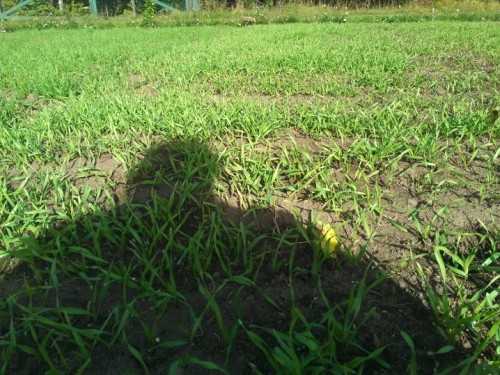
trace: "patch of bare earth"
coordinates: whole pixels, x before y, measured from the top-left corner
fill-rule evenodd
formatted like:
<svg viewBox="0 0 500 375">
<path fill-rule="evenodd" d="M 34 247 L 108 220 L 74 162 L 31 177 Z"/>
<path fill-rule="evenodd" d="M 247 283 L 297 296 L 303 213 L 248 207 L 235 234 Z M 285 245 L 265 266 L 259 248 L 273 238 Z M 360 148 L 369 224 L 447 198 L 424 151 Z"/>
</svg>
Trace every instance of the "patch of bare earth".
<svg viewBox="0 0 500 375">
<path fill-rule="evenodd" d="M 150 81 L 147 77 L 142 74 L 138 73 L 134 73 L 129 76 L 128 81 L 129 86 L 131 87 L 135 94 L 148 100 L 151 100 L 159 95 L 159 91 L 154 85 L 150 83 Z"/>
<path fill-rule="evenodd" d="M 56 165 L 51 163 L 41 164 L 35 162 L 25 169 L 20 169 L 16 168 L 9 170 L 7 174 L 9 187 L 14 190 L 27 180 L 25 188 L 38 184 L 37 180 L 40 176 L 51 174 L 75 187 L 80 191 L 85 188 L 96 190 L 111 189 L 111 192 L 118 197 L 122 197 L 126 180 L 126 174 L 122 165 L 110 154 L 103 154 L 95 159 L 77 158 L 62 162 Z"/>
<path fill-rule="evenodd" d="M 444 205 L 450 206 L 450 214 L 434 222 L 433 233 L 439 225 L 463 231 L 472 230 L 478 219 L 490 226 L 498 219 L 500 209 L 498 200 L 485 201 L 478 198 L 476 186 L 486 177 L 483 161 L 479 156 L 464 172 L 459 159 L 452 160 L 428 182 L 429 169 L 404 160 L 398 164 L 396 173 L 382 171 L 365 182 L 373 187 L 377 184 L 383 189 L 382 214 L 368 214 L 371 228 L 378 236 L 371 242 L 363 259 L 354 265 L 339 251 L 338 257 L 317 271 L 311 272 L 313 263 L 311 245 L 303 241 L 298 242 L 292 259 L 290 247 L 269 239 L 253 250 L 261 265 L 254 281 L 257 286 L 241 288 L 241 284 L 227 281 L 227 275 L 218 262 L 214 262 L 206 276 L 196 275 L 178 259 L 173 259 L 179 266 L 173 271 L 176 282 L 176 291 L 186 303 L 174 298 L 161 309 L 132 289 L 127 290 L 128 301 L 137 298 L 134 307 L 138 313 L 138 318 L 131 317 L 124 329 L 128 342 L 139 351 L 151 373 L 165 373 L 176 359 L 191 357 L 214 362 L 221 366 L 226 363 L 229 373 L 250 374 L 255 367 L 264 374 L 273 372 L 263 355 L 249 341 L 243 328 L 238 328 L 227 363 L 226 356 L 227 347 L 215 316 L 209 309 L 204 313 L 200 328 L 191 344 L 171 348 L 158 346 L 145 335 L 143 327 L 155 327 L 155 336 L 166 341 L 184 340 L 195 324 L 194 317 L 201 316 L 207 305 L 206 299 L 200 292 L 200 284 L 213 290 L 226 327 L 268 327 L 286 332 L 290 329 L 289 310 L 298 308 L 309 321 L 319 321 L 333 306 L 328 306 L 317 289 L 315 280 L 320 276 L 323 296 L 332 303 L 348 300 L 351 289 L 362 281 L 369 285 L 385 274 L 391 276 L 362 299 L 361 319 L 366 314 L 372 316 L 357 334 L 356 341 L 370 351 L 387 345 L 382 357 L 393 367 L 385 370 L 372 362 L 365 370 L 370 373 L 389 374 L 405 374 L 409 360 L 409 350 L 399 334 L 404 331 L 411 335 L 417 349 L 417 362 L 422 373 L 430 373 L 461 361 L 471 350 L 470 338 L 463 336 L 456 350 L 447 355 L 435 356 L 429 355 L 447 344 L 433 326 L 434 317 L 427 305 L 424 289 L 412 267 L 397 267 L 403 262 L 408 262 L 410 249 L 419 255 L 430 251 L 407 219 L 416 209 L 421 222 L 430 222 Z M 198 196 L 206 200 L 204 206 L 219 208 L 228 223 L 252 225 L 256 233 L 271 233 L 306 225 L 311 213 L 319 213 L 324 221 L 331 222 L 346 245 L 358 253 L 367 240 L 367 234 L 357 226 L 348 202 L 341 210 L 342 214 L 324 211 L 322 201 L 310 199 L 306 194 L 290 197 L 276 194 L 272 208 L 244 207 L 238 196 L 219 197 L 210 191 L 212 182 L 208 181 Z M 182 148 L 177 145 L 174 151 L 162 145 L 147 155 L 131 177 L 126 175 L 122 166 L 108 154 L 94 161 L 75 159 L 61 166 L 34 166 L 28 173 L 36 174 L 48 168 L 61 170 L 75 186 L 114 187 L 119 202 L 128 199 L 141 204 L 147 203 L 152 193 L 168 199 L 175 189 L 175 181 L 167 181 L 160 185 L 141 185 L 158 173 L 173 175 L 175 166 L 181 162 Z M 91 352 L 92 361 L 87 370 L 94 374 L 126 371 L 141 373 L 142 369 L 126 347 L 97 345 Z M 91 291 L 83 280 L 66 280 L 61 275 L 58 298 L 61 305 L 84 308 L 91 297 Z M 123 302 L 124 289 L 116 283 L 111 283 L 98 315 L 93 321 L 86 318 L 72 322 L 78 328 L 99 328 L 108 318 L 110 311 Z M 324 144 L 293 130 L 275 138 L 284 148 L 299 147 L 313 154 L 322 151 Z M 27 361 L 21 356 L 14 359 L 10 368 L 13 373 L 34 373 L 45 366 L 40 359 L 32 357 Z M 24 280 L 29 280 L 29 270 L 19 268 L 2 281 L 2 289 L 9 294 L 22 287 Z M 132 254 L 123 254 L 108 244 L 103 244 L 104 259 L 112 263 L 120 258 L 126 264 L 135 262 Z M 194 206 L 182 231 L 188 235 L 195 232 L 202 212 Z M 437 267 L 423 257 L 420 262 L 430 277 L 434 277 Z M 184 366 L 182 372 L 193 374 L 207 373 L 199 367 Z M 469 183 L 456 185 L 445 182 L 456 175 Z M 334 141 L 336 147 L 349 147 L 352 142 L 347 139 Z M 247 272 L 241 264 L 231 271 L 236 275 Z M 78 368 L 78 357 L 65 364 L 74 369 Z M 8 331 L 8 322 L 0 326 L 0 338 Z M 339 361 L 349 358 L 352 352 L 339 352 Z M 167 292 L 163 283 L 155 282 L 153 288 Z M 130 213 L 124 208 L 124 221 L 128 222 Z M 394 226 L 395 221 L 405 227 L 406 232 Z M 435 190 L 444 181 L 446 189 Z M 85 227 L 78 229 L 85 238 Z M 165 243 L 157 244 L 159 253 Z M 294 290 L 294 300 L 289 292 L 292 286 Z M 186 147 L 185 153 L 197 151 Z M 272 337 L 264 336 L 273 345 Z M 276 305 L 269 304 L 269 297 Z M 334 178 L 342 179 L 341 173 Z"/>
<path fill-rule="evenodd" d="M 42 97 L 38 96 L 34 93 L 30 93 L 24 99 L 20 101 L 21 105 L 23 106 L 26 113 L 31 116 L 35 115 L 40 112 L 47 109 L 52 109 L 57 107 L 61 105 L 61 103 L 55 100 Z"/>
<path fill-rule="evenodd" d="M 447 160 L 432 166 L 423 166 L 411 160 L 398 162 L 396 171 L 384 170 L 373 176 L 366 182 L 359 182 L 359 189 L 365 191 L 367 187 L 374 191 L 376 186 L 383 191 L 380 213 L 366 211 L 372 233 L 376 234 L 369 244 L 366 259 L 372 262 L 374 268 L 391 275 L 390 287 L 376 297 L 379 308 L 376 317 L 381 320 L 380 310 L 385 315 L 382 321 L 369 323 L 368 331 L 377 344 L 391 344 L 400 331 L 407 329 L 415 335 L 419 352 L 419 363 L 427 362 L 429 366 L 437 365 L 438 360 L 424 354 L 437 349 L 436 344 L 445 345 L 444 341 L 436 336 L 436 329 L 432 322 L 434 318 L 428 302 L 424 284 L 415 269 L 410 258 L 412 253 L 416 256 L 423 269 L 431 285 L 439 290 L 442 282 L 437 264 L 425 255 L 432 255 L 440 233 L 448 233 L 446 239 L 452 243 L 460 238 L 460 232 L 465 234 L 459 245 L 465 253 L 477 245 L 478 237 L 467 237 L 467 233 L 479 233 L 486 229 L 493 232 L 500 221 L 500 183 L 498 176 L 500 165 L 498 159 L 492 161 L 493 167 L 486 167 L 487 159 L 495 153 L 495 145 L 485 138 L 479 152 L 474 155 L 464 146 Z M 354 224 L 356 216 L 348 201 L 340 208 L 341 214 L 325 210 L 321 201 L 312 199 L 305 193 L 291 196 L 273 194 L 273 209 L 254 209 L 240 203 L 236 197 L 230 197 L 219 203 L 234 221 L 253 219 L 257 229 L 264 227 L 280 230 L 293 226 L 293 220 L 304 227 L 312 216 L 333 224 L 346 246 L 357 254 L 369 238 L 363 226 Z M 325 143 L 312 139 L 295 130 L 290 130 L 275 138 L 273 152 L 278 158 L 281 146 L 288 149 L 293 145 L 313 154 L 324 149 Z M 466 351 L 477 345 L 474 332 L 467 332 L 458 337 L 458 344 Z M 468 286 L 471 295 L 489 282 L 471 275 Z M 347 139 L 332 142 L 335 147 L 349 148 L 354 141 Z M 455 290 L 450 286 L 449 297 L 452 305 L 459 300 Z M 428 227 L 427 239 L 417 228 L 414 220 L 418 220 L 423 228 Z M 392 347 L 388 350 L 396 358 L 405 351 Z M 348 177 L 339 173 L 334 173 L 337 182 Z M 491 178 L 491 169 L 495 175 L 489 184 L 484 183 Z M 494 349 L 490 347 L 488 352 L 492 357 Z M 434 341 L 425 340 L 432 337 Z"/>
</svg>

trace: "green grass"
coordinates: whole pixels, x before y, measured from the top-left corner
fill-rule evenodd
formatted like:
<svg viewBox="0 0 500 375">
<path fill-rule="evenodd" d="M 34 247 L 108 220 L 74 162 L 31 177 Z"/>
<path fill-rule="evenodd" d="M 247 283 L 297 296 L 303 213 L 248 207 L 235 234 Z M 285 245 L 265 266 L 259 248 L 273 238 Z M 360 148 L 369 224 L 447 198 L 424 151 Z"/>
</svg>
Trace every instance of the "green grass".
<svg viewBox="0 0 500 375">
<path fill-rule="evenodd" d="M 123 358 L 123 369 L 132 373 L 165 372 L 184 367 L 226 372 L 269 373 L 356 373 L 362 371 L 438 371 L 442 373 L 492 372 L 500 361 L 498 252 L 499 178 L 499 27 L 496 23 L 435 21 L 423 23 L 335 23 L 147 29 L 15 31 L 0 36 L 0 373 L 18 373 L 24 365 L 36 371 L 82 373 L 113 365 L 104 358 Z M 336 259 L 327 258 L 317 243 L 316 220 L 332 223 L 342 242 Z M 410 309 L 397 313 L 398 306 L 407 304 L 412 300 Z M 419 336 L 420 328 L 437 340 Z M 427 310 L 434 320 L 416 314 Z M 387 309 L 395 321 L 383 316 Z"/>
</svg>

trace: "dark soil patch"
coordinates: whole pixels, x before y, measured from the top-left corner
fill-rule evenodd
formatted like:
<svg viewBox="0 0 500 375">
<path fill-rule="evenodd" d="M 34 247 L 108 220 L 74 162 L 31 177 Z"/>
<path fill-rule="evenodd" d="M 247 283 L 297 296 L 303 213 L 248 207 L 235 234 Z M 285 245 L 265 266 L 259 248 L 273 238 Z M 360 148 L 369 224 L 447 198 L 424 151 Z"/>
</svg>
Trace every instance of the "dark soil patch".
<svg viewBox="0 0 500 375">
<path fill-rule="evenodd" d="M 353 338 L 359 346 L 343 344 L 337 348 L 337 360 L 341 363 L 363 354 L 361 347 L 370 352 L 385 347 L 381 358 L 392 366 L 389 370 L 374 361 L 367 363 L 365 373 L 398 374 L 406 372 L 411 353 L 399 333 L 404 330 L 414 339 L 420 373 L 429 373 L 458 363 L 473 350 L 464 337 L 453 352 L 438 356 L 429 355 L 447 344 L 433 325 L 434 318 L 428 307 L 421 283 L 412 268 L 397 266 L 408 261 L 409 250 L 424 253 L 430 250 L 408 221 L 408 216 L 417 209 L 422 221 L 429 222 L 445 204 L 453 207 L 453 215 L 446 217 L 446 227 L 464 231 L 473 230 L 477 220 L 492 226 L 500 213 L 499 201 L 487 203 L 475 198 L 453 206 L 458 197 L 474 195 L 474 183 L 483 179 L 480 158 L 468 191 L 462 183 L 457 190 L 452 186 L 429 197 L 424 176 L 429 169 L 402 162 L 399 166 L 401 173 L 393 180 L 384 172 L 365 183 L 382 185 L 387 191 L 384 198 L 385 217 L 370 216 L 372 226 L 378 235 L 361 261 L 353 264 L 340 250 L 338 258 L 326 260 L 318 270 L 313 267 L 313 248 L 301 234 L 310 212 L 322 210 L 320 201 L 277 197 L 275 208 L 251 207 L 243 210 L 237 197 L 213 198 L 212 186 L 216 158 L 206 145 L 179 141 L 149 151 L 143 161 L 126 176 L 122 167 L 108 154 L 96 161 L 74 160 L 64 167 L 75 185 L 98 189 L 111 181 L 122 188 L 120 198 L 117 190 L 115 207 L 81 217 L 75 222 L 61 223 L 36 239 L 38 246 L 53 244 L 61 233 L 69 233 L 50 256 L 59 256 L 66 269 L 59 276 L 58 287 L 43 288 L 51 273 L 45 272 L 38 280 L 26 266 L 6 269 L 0 282 L 0 298 L 9 298 L 28 284 L 40 287 L 30 298 L 20 294 L 11 310 L 16 324 L 21 324 L 21 308 L 28 305 L 43 314 L 44 309 L 53 308 L 46 318 L 57 321 L 65 318 L 55 312 L 57 306 L 86 309 L 90 302 L 94 309 L 91 316 L 71 315 L 68 325 L 80 330 L 90 329 L 116 332 L 126 315 L 127 322 L 113 341 L 104 333 L 101 341 L 89 346 L 91 361 L 86 371 L 93 374 L 144 373 L 137 352 L 153 375 L 166 373 L 175 361 L 181 361 L 179 373 L 204 374 L 207 370 L 184 359 L 191 358 L 214 363 L 233 374 L 251 374 L 254 368 L 263 373 L 274 372 L 262 352 L 249 340 L 248 331 L 259 334 L 270 347 L 278 345 L 270 330 L 288 332 L 292 323 L 292 310 L 297 309 L 309 323 L 319 323 L 329 312 L 340 322 L 353 321 L 359 328 Z M 78 249 L 92 249 L 96 246 L 88 226 L 128 228 L 138 219 L 147 224 L 143 228 L 154 228 L 162 217 L 160 211 L 169 205 L 188 216 L 180 231 L 158 240 L 152 250 L 162 274 L 150 273 L 147 281 L 137 282 L 148 265 L 141 262 L 141 253 L 134 250 L 132 232 L 125 232 L 122 238 L 99 236 L 102 261 L 86 257 Z M 208 217 L 228 223 L 220 243 L 233 250 L 234 258 L 214 257 L 202 274 L 194 274 L 191 261 L 172 247 L 169 258 L 164 255 L 171 239 L 189 245 L 198 233 L 210 233 Z M 85 360 L 71 354 L 78 351 L 68 331 L 52 330 L 43 325 L 36 328 L 40 339 L 48 338 L 49 355 L 58 369 L 66 368 L 73 374 Z M 322 219 L 333 223 L 354 252 L 359 252 L 367 233 L 354 226 L 347 207 L 342 218 L 326 211 Z M 42 359 L 17 351 L 7 369 L 8 373 L 37 374 L 48 369 Z M 358 316 L 350 317 L 346 303 L 360 287 L 373 285 L 382 276 L 387 279 L 365 295 Z M 312 153 L 320 152 L 320 145 L 298 132 L 279 138 L 284 148 L 291 147 L 290 135 L 296 144 Z M 251 264 L 236 245 L 239 225 L 249 227 L 248 244 L 255 240 L 258 245 L 249 250 L 254 260 Z M 202 162 L 195 174 L 183 175 L 186 163 L 199 155 Z M 0 340 L 10 336 L 10 316 L 0 316 Z M 421 264 L 430 277 L 436 275 L 436 265 L 422 257 Z M 32 336 L 17 335 L 18 344 L 34 346 Z M 278 242 L 276 234 L 287 232 L 294 241 Z M 319 342 L 327 340 L 328 331 L 313 331 Z M 212 309 L 206 291 L 213 295 L 221 312 Z M 449 177 L 435 174 L 431 189 Z M 50 269 L 50 263 L 39 259 L 34 262 L 40 269 Z M 444 223 L 441 217 L 434 222 L 431 235 Z M 183 194 L 193 183 L 197 187 L 184 201 Z M 147 216 L 156 196 L 155 219 Z M 305 330 L 304 322 L 298 320 L 294 332 Z M 174 267 L 159 266 L 168 258 Z M 401 231 L 393 222 L 401 223 L 408 231 Z M 227 335 L 235 336 L 229 349 Z M 113 276 L 105 276 L 101 269 L 108 269 Z M 66 364 L 61 360 L 58 351 L 64 353 Z"/>
</svg>

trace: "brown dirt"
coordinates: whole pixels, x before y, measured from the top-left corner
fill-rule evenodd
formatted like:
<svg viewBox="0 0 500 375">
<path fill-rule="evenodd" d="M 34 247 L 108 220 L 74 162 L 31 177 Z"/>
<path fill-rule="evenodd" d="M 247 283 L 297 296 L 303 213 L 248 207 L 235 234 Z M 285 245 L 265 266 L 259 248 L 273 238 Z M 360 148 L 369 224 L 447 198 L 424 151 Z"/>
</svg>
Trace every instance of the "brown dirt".
<svg viewBox="0 0 500 375">
<path fill-rule="evenodd" d="M 409 214 L 417 209 L 423 222 L 430 222 L 442 207 L 449 204 L 453 214 L 435 221 L 433 232 L 442 225 L 460 231 L 476 230 L 478 219 L 490 227 L 499 220 L 500 206 L 498 199 L 480 201 L 476 188 L 485 178 L 484 160 L 480 155 L 464 170 L 460 157 L 452 158 L 442 174 L 438 165 L 432 171 L 432 182 L 427 182 L 426 175 L 431 171 L 410 161 L 400 161 L 395 179 L 390 179 L 390 171 L 384 171 L 365 182 L 373 187 L 376 183 L 386 191 L 382 200 L 386 215 L 369 215 L 370 223 L 378 235 L 361 262 L 352 265 L 341 253 L 336 260 L 328 262 L 316 273 L 311 270 L 312 252 L 309 244 L 300 240 L 295 248 L 280 246 L 270 238 L 254 250 L 261 262 L 261 268 L 251 270 L 247 277 L 255 276 L 258 287 L 242 287 L 235 281 L 229 281 L 217 261 L 205 276 L 194 275 L 184 263 L 173 271 L 177 283 L 176 290 L 188 304 L 173 300 L 160 309 L 133 288 L 126 289 L 127 299 L 137 298 L 135 306 L 141 317 L 131 318 L 123 331 L 130 344 L 141 352 L 152 374 L 164 374 L 174 361 L 189 356 L 223 365 L 226 359 L 226 347 L 215 316 L 208 309 L 191 344 L 175 348 L 157 348 L 153 339 L 144 334 L 143 325 L 156 327 L 155 337 L 165 340 L 183 340 L 194 324 L 193 317 L 204 313 L 207 302 L 199 290 L 200 284 L 213 291 L 220 287 L 216 297 L 227 329 L 238 326 L 235 341 L 226 368 L 232 374 L 251 374 L 253 366 L 263 373 L 272 372 L 262 354 L 250 343 L 243 329 L 253 325 L 287 331 L 290 323 L 289 313 L 293 307 L 289 289 L 293 285 L 296 306 L 309 321 L 318 321 L 328 309 L 318 292 L 315 280 L 320 277 L 323 294 L 332 302 L 346 300 L 353 286 L 358 285 L 366 272 L 365 280 L 368 285 L 384 274 L 391 276 L 365 297 L 360 317 L 374 308 L 372 317 L 357 334 L 356 341 L 370 351 L 387 345 L 382 358 L 393 366 L 389 371 L 371 362 L 365 373 L 390 374 L 405 374 L 410 352 L 399 333 L 406 331 L 415 342 L 420 373 L 429 373 L 460 361 L 471 351 L 470 337 L 462 337 L 455 351 L 446 355 L 432 356 L 427 353 L 447 345 L 433 325 L 434 318 L 427 305 L 424 289 L 412 267 L 401 267 L 402 262 L 408 262 L 409 249 L 420 255 L 430 251 L 408 221 Z M 103 155 L 95 161 L 75 159 L 59 167 L 77 187 L 89 186 L 92 190 L 111 185 L 123 220 L 128 221 L 130 213 L 121 203 L 126 199 L 139 203 L 147 203 L 153 193 L 168 199 L 175 189 L 173 181 L 154 187 L 142 184 L 155 173 L 172 174 L 182 156 L 179 150 L 185 147 L 185 152 L 198 152 L 197 145 L 160 145 L 148 152 L 143 161 L 126 176 L 123 167 L 110 155 Z M 220 213 L 220 218 L 236 225 L 252 225 L 256 234 L 279 232 L 305 225 L 310 214 L 322 211 L 322 202 L 307 199 L 307 193 L 291 198 L 276 194 L 273 208 L 243 208 L 239 198 L 232 196 L 221 198 L 213 194 L 210 180 L 196 195 L 205 204 L 200 208 L 194 205 L 184 231 L 188 233 L 197 231 L 196 221 L 207 207 Z M 94 374 L 143 373 L 142 368 L 124 345 L 108 347 L 98 344 L 91 353 L 92 361 L 86 372 Z M 353 214 L 347 205 L 340 215 L 323 211 L 322 219 L 331 222 L 345 241 L 356 253 L 366 240 L 366 234 L 353 224 Z M 93 295 L 87 284 L 79 279 L 66 279 L 61 275 L 61 289 L 58 294 L 60 305 L 84 308 Z M 124 290 L 117 282 L 111 284 L 94 321 L 76 320 L 72 324 L 77 327 L 99 328 L 115 307 L 121 306 Z M 18 266 L 4 271 L 0 285 L 0 298 L 6 298 L 27 282 L 35 286 L 36 282 L 29 268 Z M 320 152 L 323 145 L 293 129 L 288 134 L 278 135 L 276 140 L 286 148 L 291 147 L 291 136 L 298 146 L 312 153 Z M 21 356 L 16 357 L 9 368 L 11 374 L 38 374 L 45 365 L 38 358 Z M 104 243 L 106 261 L 134 262 L 133 254 L 124 254 Z M 467 179 L 468 187 L 455 188 L 453 184 L 438 193 L 431 193 L 440 182 L 454 178 Z M 430 277 L 436 278 L 435 264 L 422 258 L 420 262 Z M 208 371 L 186 364 L 177 373 L 204 374 Z M 0 338 L 5 338 L 9 331 L 8 321 L 0 320 Z M 113 215 L 104 211 L 88 219 L 98 224 L 102 215 Z M 36 174 L 52 166 L 34 166 L 29 173 Z M 79 358 L 73 358 L 68 365 L 75 370 L 81 364 Z M 351 349 L 340 352 L 340 360 L 352 357 Z M 345 139 L 334 142 L 347 148 L 354 140 Z M 233 271 L 236 276 L 246 271 L 239 262 Z M 394 227 L 394 221 L 408 228 L 406 233 Z M 162 291 L 166 286 L 158 282 L 153 286 Z M 54 298 L 48 296 L 43 303 L 54 303 Z M 78 230 L 84 239 L 86 229 L 82 226 Z M 292 249 L 296 253 L 290 266 Z M 276 344 L 263 334 L 270 345 Z M 40 242 L 51 240 L 49 234 Z M 278 307 L 269 303 L 269 296 Z M 65 223 L 69 227 L 80 223 Z M 62 347 L 69 352 L 75 348 Z"/>
<path fill-rule="evenodd" d="M 158 96 L 159 93 L 157 89 L 154 87 L 150 85 L 145 85 L 135 89 L 135 92 L 141 96 L 145 97 L 147 99 L 152 99 L 157 96 Z"/>
<path fill-rule="evenodd" d="M 142 86 L 146 85 L 148 82 L 148 78 L 142 74 L 138 73 L 134 73 L 129 76 L 128 81 L 129 85 L 136 89 L 140 88 Z"/>
<path fill-rule="evenodd" d="M 150 100 L 154 98 L 159 95 L 159 90 L 153 85 L 147 77 L 142 74 L 138 73 L 134 73 L 129 76 L 128 81 L 129 87 L 130 85 L 136 95 L 140 97 L 144 97 L 146 99 Z"/>
<path fill-rule="evenodd" d="M 62 104 L 58 101 L 37 96 L 36 94 L 30 93 L 20 102 L 24 108 L 25 113 L 31 116 L 35 115 L 45 109 L 52 109 L 57 107 Z"/>
</svg>

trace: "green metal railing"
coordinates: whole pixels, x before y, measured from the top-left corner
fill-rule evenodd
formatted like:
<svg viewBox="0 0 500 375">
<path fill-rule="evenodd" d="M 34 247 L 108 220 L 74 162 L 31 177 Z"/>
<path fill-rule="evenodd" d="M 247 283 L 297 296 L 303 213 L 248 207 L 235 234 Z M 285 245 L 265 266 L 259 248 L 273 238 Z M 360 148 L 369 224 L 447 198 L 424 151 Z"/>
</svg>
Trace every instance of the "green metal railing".
<svg viewBox="0 0 500 375">
<path fill-rule="evenodd" d="M 24 18 L 26 17 L 18 16 L 11 16 L 11 14 L 27 5 L 33 1 L 34 0 L 25 0 L 20 3 L 6 11 L 0 14 L 0 19 L 7 19 L 20 18 Z"/>
<path fill-rule="evenodd" d="M 173 11 L 178 11 L 178 9 L 171 6 L 159 0 L 156 0 L 155 3 L 160 6 L 168 10 Z"/>
<path fill-rule="evenodd" d="M 13 13 L 29 4 L 35 0 L 23 0 L 22 2 L 2 13 L 0 13 L 0 19 L 13 19 L 30 18 L 26 16 L 11 15 Z M 193 11 L 198 10 L 199 5 L 198 0 L 184 0 L 185 11 Z M 98 15 L 97 0 L 89 0 L 89 7 L 91 12 L 93 16 L 97 17 Z M 177 11 L 180 10 L 164 2 L 159 0 L 155 0 L 155 3 L 165 9 L 172 11 Z"/>
</svg>

